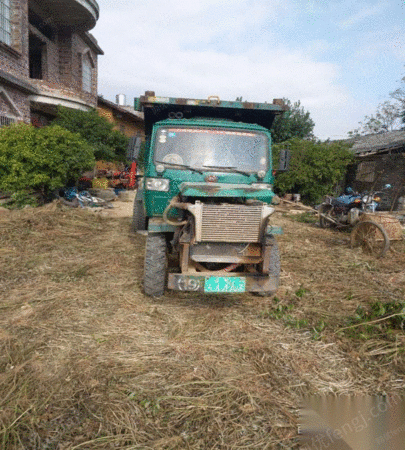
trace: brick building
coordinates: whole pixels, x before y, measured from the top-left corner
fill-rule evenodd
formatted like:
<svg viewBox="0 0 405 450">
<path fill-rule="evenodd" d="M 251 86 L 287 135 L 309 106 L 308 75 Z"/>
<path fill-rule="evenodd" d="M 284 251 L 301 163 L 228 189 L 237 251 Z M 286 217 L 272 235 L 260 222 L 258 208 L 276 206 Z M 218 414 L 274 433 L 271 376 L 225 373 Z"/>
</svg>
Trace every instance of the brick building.
<svg viewBox="0 0 405 450">
<path fill-rule="evenodd" d="M 37 125 L 44 125 L 54 116 L 58 105 L 84 110 L 97 106 L 97 57 L 103 54 L 95 39 L 88 31 L 94 27 L 99 16 L 99 7 L 96 0 L 0 0 L 0 126 L 20 121 Z"/>
<path fill-rule="evenodd" d="M 361 192 L 368 191 L 380 191 L 386 184 L 390 184 L 392 188 L 385 192 L 383 200 L 380 206 L 385 209 L 396 208 L 398 205 L 398 199 L 405 196 L 405 131 L 398 130 L 379 134 L 373 134 L 350 139 L 346 142 L 353 143 L 352 150 L 355 156 L 355 163 L 349 167 L 346 179 L 346 184 L 352 187 L 357 191 Z"/>
<path fill-rule="evenodd" d="M 98 105 L 97 109 L 100 116 L 106 118 L 109 122 L 114 123 L 115 129 L 121 132 L 128 137 L 139 136 L 145 141 L 145 137 L 144 116 L 143 112 L 135 111 L 134 107 L 127 106 L 124 104 L 119 104 L 117 95 L 117 104 L 107 100 L 102 97 L 98 97 Z"/>
</svg>

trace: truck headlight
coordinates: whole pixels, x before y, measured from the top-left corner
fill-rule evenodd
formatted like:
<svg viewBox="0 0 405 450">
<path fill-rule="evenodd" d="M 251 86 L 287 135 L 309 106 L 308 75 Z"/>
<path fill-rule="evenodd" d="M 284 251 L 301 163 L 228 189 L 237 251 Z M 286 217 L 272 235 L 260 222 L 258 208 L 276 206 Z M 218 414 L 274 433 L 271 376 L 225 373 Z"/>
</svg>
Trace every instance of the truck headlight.
<svg viewBox="0 0 405 450">
<path fill-rule="evenodd" d="M 169 190 L 169 181 L 168 179 L 158 178 L 147 178 L 146 181 L 146 190 L 157 191 L 168 192 Z"/>
</svg>

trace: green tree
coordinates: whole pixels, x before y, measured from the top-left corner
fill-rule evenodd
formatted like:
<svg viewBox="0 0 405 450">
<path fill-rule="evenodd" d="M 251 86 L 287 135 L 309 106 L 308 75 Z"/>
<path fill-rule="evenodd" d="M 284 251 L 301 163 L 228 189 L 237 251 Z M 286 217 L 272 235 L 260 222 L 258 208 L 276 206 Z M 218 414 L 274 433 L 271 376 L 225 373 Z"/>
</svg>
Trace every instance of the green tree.
<svg viewBox="0 0 405 450">
<path fill-rule="evenodd" d="M 397 101 L 399 105 L 400 112 L 399 115 L 401 123 L 401 129 L 405 131 L 405 75 L 401 80 L 401 84 L 399 88 L 398 88 L 394 91 L 390 93 L 390 97 Z"/>
<path fill-rule="evenodd" d="M 360 127 L 347 133 L 349 137 L 353 137 L 370 134 L 392 131 L 399 128 L 401 112 L 401 108 L 399 104 L 388 101 L 384 101 L 378 105 L 375 115 L 366 116 L 362 122 L 359 122 Z"/>
<path fill-rule="evenodd" d="M 277 174 L 275 184 L 276 191 L 281 194 L 288 192 L 300 193 L 304 201 L 311 203 L 316 203 L 320 201 L 324 195 L 330 194 L 335 186 L 341 181 L 345 174 L 349 164 L 353 161 L 354 157 L 352 153 L 349 149 L 349 145 L 339 142 L 318 142 L 296 139 L 296 138 L 282 144 L 277 144 L 273 147 L 274 151 L 274 161 L 278 161 L 279 153 L 280 149 L 288 147 L 291 152 L 290 169 L 286 172 Z"/>
<path fill-rule="evenodd" d="M 289 108 L 284 114 L 275 118 L 271 131 L 273 142 L 278 143 L 286 141 L 292 138 L 305 139 L 313 139 L 313 131 L 315 124 L 311 117 L 309 112 L 304 110 L 304 109 L 301 105 L 300 101 L 294 102 L 293 105 L 289 99 L 283 99 Z"/>
<path fill-rule="evenodd" d="M 99 115 L 95 109 L 88 111 L 81 111 L 63 107 L 59 107 L 57 117 L 53 123 L 61 126 L 72 132 L 80 134 L 94 149 L 94 154 L 96 159 L 110 161 L 117 160 L 125 162 L 128 143 L 128 138 L 120 132 L 113 129 L 114 125 L 104 118 Z"/>
<path fill-rule="evenodd" d="M 95 161 L 93 151 L 90 145 L 77 134 L 71 132 L 59 126 L 55 125 L 39 129 L 23 124 L 0 128 L 0 190 L 13 193 L 23 193 L 29 191 L 35 191 L 41 193 L 44 199 L 51 192 L 64 186 L 71 181 L 75 181 L 82 172 L 94 166 Z"/>
</svg>

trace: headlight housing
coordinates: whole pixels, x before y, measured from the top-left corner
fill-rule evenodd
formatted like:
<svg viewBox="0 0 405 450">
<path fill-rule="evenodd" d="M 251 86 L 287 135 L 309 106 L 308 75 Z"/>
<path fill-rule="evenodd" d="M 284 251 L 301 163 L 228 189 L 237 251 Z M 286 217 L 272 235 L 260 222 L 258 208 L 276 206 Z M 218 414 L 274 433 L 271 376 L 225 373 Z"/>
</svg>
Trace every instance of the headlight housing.
<svg viewBox="0 0 405 450">
<path fill-rule="evenodd" d="M 156 191 L 167 192 L 169 191 L 170 184 L 168 179 L 160 178 L 147 178 L 145 184 L 146 190 Z"/>
</svg>

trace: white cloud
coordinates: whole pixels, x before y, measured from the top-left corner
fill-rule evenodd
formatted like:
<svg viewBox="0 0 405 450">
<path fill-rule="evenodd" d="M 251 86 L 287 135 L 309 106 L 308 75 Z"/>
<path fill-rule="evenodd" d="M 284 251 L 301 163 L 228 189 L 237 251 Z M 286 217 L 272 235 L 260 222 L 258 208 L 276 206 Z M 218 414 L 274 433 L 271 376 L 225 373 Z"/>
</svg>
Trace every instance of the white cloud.
<svg viewBox="0 0 405 450">
<path fill-rule="evenodd" d="M 233 100 L 238 96 L 243 96 L 244 100 L 261 102 L 270 101 L 274 98 L 287 97 L 294 101 L 300 99 L 304 107 L 309 110 L 316 123 L 315 133 L 322 138 L 328 137 L 330 133 L 343 133 L 355 127 L 344 106 L 350 99 L 343 86 L 339 86 L 340 66 L 319 59 L 329 46 L 325 41 L 300 42 L 294 49 L 282 43 L 277 35 L 275 25 L 288 14 L 289 2 L 258 0 L 253 1 L 243 0 L 197 0 L 192 2 L 176 0 L 155 0 L 152 7 L 150 2 L 117 1 L 110 3 L 105 0 L 99 0 L 102 15 L 94 33 L 106 54 L 99 59 L 99 92 L 107 98 L 112 98 L 120 92 L 127 93 L 129 103 L 146 90 L 155 90 L 156 95 L 180 97 L 205 98 L 211 95 L 217 95 L 226 100 Z M 264 30 L 261 36 L 254 32 L 258 30 Z"/>
<path fill-rule="evenodd" d="M 370 18 L 378 15 L 384 11 L 390 5 L 385 2 L 381 2 L 371 6 L 366 6 L 350 16 L 350 17 L 344 20 L 339 23 L 340 27 L 344 29 L 348 29 L 353 27 Z"/>
</svg>

